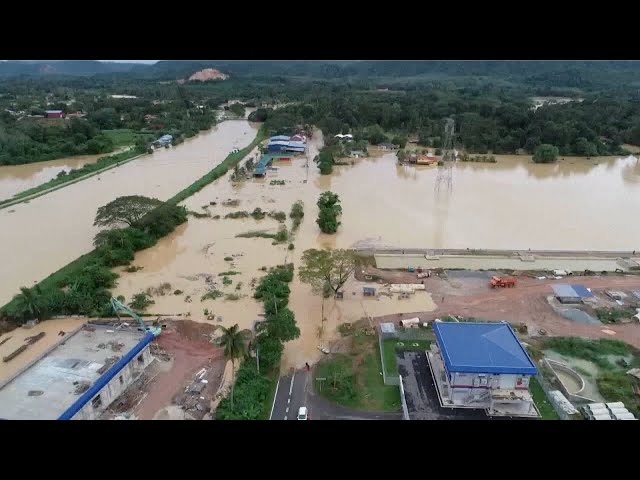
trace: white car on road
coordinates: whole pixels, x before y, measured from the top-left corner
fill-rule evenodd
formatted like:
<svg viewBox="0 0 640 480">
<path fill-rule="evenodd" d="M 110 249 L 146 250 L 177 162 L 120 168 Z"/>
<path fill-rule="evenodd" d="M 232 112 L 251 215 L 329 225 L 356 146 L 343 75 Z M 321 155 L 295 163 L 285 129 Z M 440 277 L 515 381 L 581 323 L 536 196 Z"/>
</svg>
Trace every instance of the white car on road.
<svg viewBox="0 0 640 480">
<path fill-rule="evenodd" d="M 298 413 L 297 420 L 308 420 L 308 415 L 307 408 L 305 407 L 300 407 Z"/>
</svg>

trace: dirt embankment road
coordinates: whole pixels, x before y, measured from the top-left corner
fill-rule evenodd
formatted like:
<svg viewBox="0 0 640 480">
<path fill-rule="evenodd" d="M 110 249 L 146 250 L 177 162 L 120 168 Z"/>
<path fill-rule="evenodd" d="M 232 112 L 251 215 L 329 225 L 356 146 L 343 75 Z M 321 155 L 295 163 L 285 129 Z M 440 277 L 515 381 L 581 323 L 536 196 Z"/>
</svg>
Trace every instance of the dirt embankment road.
<svg viewBox="0 0 640 480">
<path fill-rule="evenodd" d="M 492 290 L 486 286 L 467 289 L 461 288 L 453 293 L 449 281 L 433 277 L 425 280 L 426 290 L 431 292 L 434 300 L 438 307 L 435 311 L 404 314 L 403 319 L 415 316 L 427 321 L 447 315 L 457 315 L 482 318 L 487 320 L 504 321 L 527 324 L 530 332 L 535 332 L 539 329 L 543 329 L 551 336 L 581 336 L 589 338 L 602 338 L 619 339 L 640 349 L 640 328 L 639 324 L 601 325 L 587 325 L 566 319 L 557 314 L 546 301 L 546 296 L 552 294 L 551 286 L 559 280 L 540 280 L 523 277 L 515 288 Z M 571 277 L 570 283 L 578 283 L 595 290 L 610 289 L 640 289 L 640 277 L 630 276 L 610 277 Z M 375 321 L 388 321 L 401 319 L 396 314 L 383 317 L 377 317 Z"/>
</svg>

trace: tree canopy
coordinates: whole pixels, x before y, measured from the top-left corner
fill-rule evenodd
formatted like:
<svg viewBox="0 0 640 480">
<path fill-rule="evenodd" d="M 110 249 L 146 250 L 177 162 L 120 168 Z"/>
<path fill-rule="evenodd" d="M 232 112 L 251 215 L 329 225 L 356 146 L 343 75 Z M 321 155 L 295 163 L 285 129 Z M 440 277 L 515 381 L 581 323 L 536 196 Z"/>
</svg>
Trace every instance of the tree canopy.
<svg viewBox="0 0 640 480">
<path fill-rule="evenodd" d="M 98 208 L 94 223 L 95 226 L 109 227 L 113 227 L 125 225 L 132 226 L 139 221 L 150 212 L 164 203 L 159 200 L 137 195 L 120 197 L 103 206 Z"/>
<path fill-rule="evenodd" d="M 555 162 L 558 156 L 559 152 L 558 148 L 552 145 L 542 144 L 537 147 L 533 156 L 533 161 L 537 163 L 550 163 Z"/>
<path fill-rule="evenodd" d="M 322 232 L 331 234 L 336 232 L 341 222 L 336 219 L 342 212 L 339 196 L 332 192 L 328 191 L 321 194 L 317 203 L 319 210 L 318 218 L 316 222 L 319 226 Z"/>
<path fill-rule="evenodd" d="M 358 260 L 356 254 L 352 251 L 340 249 L 333 250 L 329 249 L 320 250 L 316 249 L 311 249 L 303 252 L 302 261 L 299 271 L 299 275 L 302 282 L 310 284 L 316 293 L 322 293 L 327 286 L 336 294 L 355 270 Z"/>
</svg>

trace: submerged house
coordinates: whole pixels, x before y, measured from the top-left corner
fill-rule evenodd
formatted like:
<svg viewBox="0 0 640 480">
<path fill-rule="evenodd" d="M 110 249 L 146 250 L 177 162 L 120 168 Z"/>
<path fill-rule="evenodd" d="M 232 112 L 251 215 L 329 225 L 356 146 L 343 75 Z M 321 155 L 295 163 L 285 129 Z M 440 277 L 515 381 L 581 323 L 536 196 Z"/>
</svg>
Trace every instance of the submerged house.
<svg viewBox="0 0 640 480">
<path fill-rule="evenodd" d="M 273 157 L 269 155 L 263 155 L 255 166 L 253 174 L 256 177 L 264 177 L 266 174 L 268 168 L 273 161 Z"/>
<path fill-rule="evenodd" d="M 286 147 L 283 149 L 288 152 L 299 153 L 304 153 L 306 150 L 306 144 L 303 142 L 290 141 Z"/>
<path fill-rule="evenodd" d="M 267 145 L 267 150 L 270 152 L 278 152 L 283 151 L 288 147 L 289 143 L 288 141 L 280 140 L 272 140 L 274 141 L 270 141 Z"/>
<path fill-rule="evenodd" d="M 288 142 L 290 139 L 290 137 L 285 135 L 276 135 L 278 136 L 274 136 L 270 137 L 269 142 Z"/>
</svg>

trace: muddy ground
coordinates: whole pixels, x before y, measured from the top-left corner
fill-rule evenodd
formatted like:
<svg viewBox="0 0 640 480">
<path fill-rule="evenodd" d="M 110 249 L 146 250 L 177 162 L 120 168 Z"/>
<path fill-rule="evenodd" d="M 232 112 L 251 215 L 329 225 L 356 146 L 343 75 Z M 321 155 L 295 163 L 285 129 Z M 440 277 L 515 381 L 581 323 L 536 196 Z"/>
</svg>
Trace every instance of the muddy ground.
<svg viewBox="0 0 640 480">
<path fill-rule="evenodd" d="M 186 320 L 162 322 L 168 326 L 152 345 L 152 352 L 157 360 L 148 367 L 140 381 L 125 392 L 111 409 L 115 415 L 143 420 L 160 419 L 202 419 L 209 412 L 211 404 L 221 383 L 226 362 L 221 348 L 210 343 L 210 339 L 215 327 Z M 184 391 L 190 387 L 203 381 L 208 381 L 197 394 Z M 194 378 L 203 368 L 207 371 L 199 378 Z"/>
<path fill-rule="evenodd" d="M 378 316 L 373 319 L 376 323 L 387 321 L 397 322 L 403 318 L 418 317 L 427 322 L 446 315 L 457 315 L 480 318 L 490 321 L 508 321 L 514 323 L 523 323 L 527 325 L 529 333 L 535 335 L 541 328 L 552 336 L 581 336 L 589 338 L 612 338 L 622 340 L 640 349 L 640 326 L 636 324 L 614 324 L 588 325 L 569 320 L 557 314 L 549 304 L 545 298 L 552 293 L 551 285 L 559 280 L 538 280 L 534 278 L 520 278 L 516 287 L 507 289 L 491 289 L 487 284 L 487 280 L 480 281 L 472 276 L 468 280 L 464 278 L 446 279 L 433 276 L 425 280 L 426 291 L 430 292 L 437 307 L 434 311 L 418 311 L 409 313 Z M 592 277 L 571 277 L 571 283 L 578 283 L 590 288 L 597 294 L 601 294 L 602 290 L 611 288 L 624 289 L 640 289 L 640 278 L 636 276 L 612 276 Z"/>
</svg>

